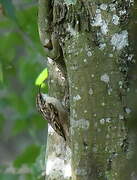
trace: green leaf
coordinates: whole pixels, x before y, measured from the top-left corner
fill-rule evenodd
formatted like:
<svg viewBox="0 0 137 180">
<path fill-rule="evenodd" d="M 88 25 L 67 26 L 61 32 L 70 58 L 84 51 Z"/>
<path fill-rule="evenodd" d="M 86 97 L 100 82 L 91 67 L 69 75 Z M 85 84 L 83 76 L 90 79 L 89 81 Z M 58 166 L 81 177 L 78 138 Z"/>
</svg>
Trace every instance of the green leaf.
<svg viewBox="0 0 137 180">
<path fill-rule="evenodd" d="M 0 132 L 2 132 L 5 120 L 4 116 L 1 114 L 0 115 Z"/>
<path fill-rule="evenodd" d="M 3 97 L 3 99 L 1 96 L 0 101 L 0 109 L 4 109 L 8 107 L 9 105 L 9 101 L 7 97 Z"/>
<path fill-rule="evenodd" d="M 24 176 L 24 180 L 38 180 L 36 176 L 35 178 L 33 174 L 27 174 L 25 175 Z"/>
<path fill-rule="evenodd" d="M 43 118 L 39 115 L 41 114 L 36 113 L 38 114 L 33 114 L 31 117 L 30 121 L 33 127 L 33 129 L 38 129 L 36 130 L 40 129 L 44 129 L 47 125 L 47 121 L 43 120 Z"/>
<path fill-rule="evenodd" d="M 7 174 L 1 173 L 0 176 L 0 180 L 19 180 L 19 175 Z"/>
<path fill-rule="evenodd" d="M 34 163 L 40 152 L 40 147 L 36 145 L 30 145 L 30 146 L 26 148 L 22 154 L 18 156 L 16 160 L 13 162 L 15 163 L 13 163 L 16 168 L 20 168 L 21 166 L 25 164 L 29 166 L 30 166 Z"/>
<path fill-rule="evenodd" d="M 13 135 L 16 135 L 25 131 L 26 131 L 26 130 L 29 125 L 28 121 L 25 119 L 26 120 L 22 119 L 17 119 L 14 124 L 14 126 L 12 130 L 13 131 Z"/>
<path fill-rule="evenodd" d="M 16 11 L 18 22 L 19 22 L 19 26 L 23 32 L 25 32 L 28 36 L 29 34 L 29 38 L 31 38 L 34 44 L 34 42 L 37 42 L 39 45 L 40 47 L 39 38 L 37 26 L 37 14 L 36 16 L 37 12 L 37 5 L 35 6 L 36 5 L 32 6 L 29 8 L 22 9 L 22 12 L 20 9 Z M 31 23 L 28 23 L 29 22 Z M 34 45 L 35 47 L 35 44 Z"/>
<path fill-rule="evenodd" d="M 10 32 L 6 33 L 1 36 L 0 37 L 0 57 L 2 60 L 3 66 L 7 64 L 8 63 L 12 62 L 14 60 L 16 53 L 16 48 L 18 45 L 22 45 L 23 42 L 21 37 L 17 32 L 15 33 L 11 32 L 13 33 L 8 33 Z"/>
<path fill-rule="evenodd" d="M 9 103 L 9 105 L 13 108 L 14 108 L 19 112 L 17 113 L 21 113 L 23 115 L 27 113 L 28 111 L 28 107 L 26 102 L 26 98 L 25 100 L 22 96 L 17 96 L 17 94 L 16 93 L 12 93 L 8 95 Z"/>
<path fill-rule="evenodd" d="M 46 67 L 39 75 L 36 80 L 35 83 L 36 86 L 40 86 L 43 82 L 45 80 L 48 78 L 48 71 Z"/>
<path fill-rule="evenodd" d="M 8 18 L 6 16 L 4 19 L 3 17 L 0 21 L 0 28 L 3 29 L 8 29 L 6 28 L 12 29 L 14 25 L 15 28 L 15 23 Z M 4 31 L 3 30 L 3 32 L 4 32 Z"/>
<path fill-rule="evenodd" d="M 45 129 L 46 126 L 47 128 L 47 121 L 43 120 L 43 118 L 41 118 L 41 117 L 38 113 L 36 114 L 37 113 L 32 113 L 32 114 L 27 116 L 26 118 L 24 114 L 24 117 L 20 119 L 20 118 L 18 119 L 17 117 L 17 120 L 15 120 L 14 125 L 13 129 L 12 130 L 13 136 L 15 136 L 19 134 L 27 131 L 31 129 L 31 130 L 35 131 L 36 130 L 40 130 Z M 0 124 L 1 126 L 1 122 L 0 120 Z M 15 116 L 14 118 L 15 119 Z"/>
<path fill-rule="evenodd" d="M 0 62 L 0 83 L 3 83 L 3 73 L 2 64 Z"/>
<path fill-rule="evenodd" d="M 0 0 L 0 2 L 3 6 L 5 9 L 6 13 L 10 19 L 13 19 L 11 20 L 16 21 L 15 9 L 13 4 L 12 1 L 13 0 Z"/>
<path fill-rule="evenodd" d="M 41 149 L 40 153 L 32 167 L 32 174 L 36 177 L 38 178 L 36 179 L 42 180 L 45 178 L 43 177 L 42 176 L 42 175 L 45 170 L 45 156 L 46 146 L 43 145 L 41 148 Z"/>
<path fill-rule="evenodd" d="M 20 70 L 19 73 L 19 77 L 21 82 L 26 85 L 27 83 L 30 87 L 30 82 L 34 88 L 34 82 L 37 76 L 36 75 L 40 70 L 41 69 L 40 64 L 38 61 L 38 57 L 39 58 L 35 53 L 34 51 L 32 55 L 32 53 L 30 54 L 27 53 L 27 57 L 22 57 L 19 59 L 18 66 Z M 33 74 L 31 70 L 33 69 Z M 36 61 L 37 59 L 37 63 Z"/>
</svg>

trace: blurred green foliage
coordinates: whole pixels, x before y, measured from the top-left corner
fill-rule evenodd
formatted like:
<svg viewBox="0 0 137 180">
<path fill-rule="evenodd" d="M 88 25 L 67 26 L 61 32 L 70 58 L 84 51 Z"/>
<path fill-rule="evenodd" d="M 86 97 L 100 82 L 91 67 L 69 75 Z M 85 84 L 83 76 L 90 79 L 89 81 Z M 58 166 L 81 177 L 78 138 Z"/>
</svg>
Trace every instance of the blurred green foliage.
<svg viewBox="0 0 137 180">
<path fill-rule="evenodd" d="M 0 179 L 3 180 L 19 180 L 19 175 L 7 174 L 9 173 L 5 174 L 1 173 L 0 175 Z"/>
<path fill-rule="evenodd" d="M 44 168 L 44 162 L 45 148 L 44 144 L 46 143 L 47 124 L 39 115 L 35 107 L 35 98 L 37 94 L 38 90 L 35 85 L 35 81 L 38 76 L 42 70 L 46 67 L 46 62 L 44 62 L 44 55 L 39 38 L 37 24 L 37 1 L 33 0 L 18 0 L 15 4 L 10 0 L 0 0 L 0 5 L 2 5 L 2 11 L 0 14 L 0 140 L 2 140 L 3 144 L 0 143 L 6 151 L 6 145 L 13 150 L 13 154 L 12 160 L 8 165 L 3 163 L 5 160 L 7 163 L 8 155 L 6 154 L 7 159 L 2 161 L 0 164 L 0 180 L 14 180 L 18 179 L 30 180 L 41 179 L 41 175 Z M 17 170 L 18 173 L 14 172 L 15 173 L 7 172 L 6 170 L 11 162 L 13 167 Z M 19 173 L 18 170 L 23 168 L 25 166 L 30 170 L 29 173 Z"/>
<path fill-rule="evenodd" d="M 17 158 L 14 162 L 14 166 L 18 168 L 22 166 L 22 164 L 28 164 L 26 165 L 30 166 L 34 163 L 40 152 L 40 147 L 35 145 L 30 145 L 32 146 L 27 147 L 23 153 L 17 157 Z"/>
</svg>

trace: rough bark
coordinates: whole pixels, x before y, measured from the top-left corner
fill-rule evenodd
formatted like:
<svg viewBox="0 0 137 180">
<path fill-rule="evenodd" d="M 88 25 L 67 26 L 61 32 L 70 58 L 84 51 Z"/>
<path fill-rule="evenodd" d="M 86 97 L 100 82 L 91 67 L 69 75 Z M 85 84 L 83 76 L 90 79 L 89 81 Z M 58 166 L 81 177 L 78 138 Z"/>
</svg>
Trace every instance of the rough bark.
<svg viewBox="0 0 137 180">
<path fill-rule="evenodd" d="M 131 11 L 135 5 L 130 1 L 123 0 L 114 2 L 82 0 L 77 1 L 61 0 L 54 0 L 52 3 L 52 17 L 48 18 L 52 21 L 48 24 L 51 29 L 50 33 L 45 30 L 43 37 L 46 38 L 46 33 L 49 40 L 45 42 L 50 42 L 50 37 L 53 32 L 55 33 L 62 50 L 60 61 L 56 61 L 48 64 L 50 74 L 49 85 L 49 91 L 50 95 L 59 98 L 70 110 L 70 137 L 71 143 L 69 151 L 69 155 L 66 155 L 66 147 L 62 140 L 58 140 L 55 133 L 52 138 L 49 137 L 50 146 L 47 153 L 51 158 L 51 154 L 66 160 L 66 164 L 70 164 L 70 153 L 71 155 L 72 180 L 101 180 L 105 179 L 112 180 L 132 179 L 133 174 L 135 174 L 135 168 L 131 168 L 130 172 L 124 174 L 125 166 L 129 162 L 128 158 L 131 156 L 133 146 L 130 140 L 127 123 L 131 117 L 132 113 L 134 109 L 130 99 L 131 94 L 135 94 L 136 88 L 130 76 L 136 73 L 131 70 L 132 64 L 135 64 L 135 58 L 133 55 L 133 45 L 129 40 L 131 33 L 129 26 L 131 25 L 130 18 Z M 67 179 L 67 177 L 52 177 L 52 171 L 48 179 Z M 69 86 L 69 103 L 64 102 Z M 58 156 L 57 149 L 58 145 L 60 150 Z M 61 171 L 56 166 L 57 172 Z M 39 2 L 46 2 L 43 0 L 39 0 Z M 59 69 L 56 72 L 56 65 Z M 43 3 L 43 7 L 47 5 Z M 39 18 L 44 21 L 45 19 Z"/>
</svg>

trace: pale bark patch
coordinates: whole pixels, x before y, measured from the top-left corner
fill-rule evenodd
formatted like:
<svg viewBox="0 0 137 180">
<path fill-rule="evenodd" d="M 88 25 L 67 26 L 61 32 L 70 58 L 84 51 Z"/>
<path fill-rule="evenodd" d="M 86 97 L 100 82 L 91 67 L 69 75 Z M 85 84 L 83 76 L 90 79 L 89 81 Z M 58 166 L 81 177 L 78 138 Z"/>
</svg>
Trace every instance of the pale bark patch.
<svg viewBox="0 0 137 180">
<path fill-rule="evenodd" d="M 127 30 L 125 30 L 120 33 L 116 33 L 112 36 L 111 41 L 111 46 L 112 44 L 114 51 L 115 49 L 120 50 L 127 46 L 128 46 L 128 34 Z"/>
<path fill-rule="evenodd" d="M 106 73 L 102 75 L 100 79 L 102 79 L 100 80 L 106 83 L 109 83 L 110 79 L 108 75 L 108 73 L 107 75 Z"/>
</svg>

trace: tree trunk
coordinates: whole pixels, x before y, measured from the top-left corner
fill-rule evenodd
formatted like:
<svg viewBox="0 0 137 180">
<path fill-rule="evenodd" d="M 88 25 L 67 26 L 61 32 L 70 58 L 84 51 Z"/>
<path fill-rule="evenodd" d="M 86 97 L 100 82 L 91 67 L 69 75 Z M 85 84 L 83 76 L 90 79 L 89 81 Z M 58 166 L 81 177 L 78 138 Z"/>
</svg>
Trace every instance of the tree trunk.
<svg viewBox="0 0 137 180">
<path fill-rule="evenodd" d="M 131 97 L 136 91 L 135 83 L 136 81 L 136 75 L 133 66 L 135 67 L 135 59 L 133 47 L 130 38 L 133 40 L 133 31 L 130 27 L 134 27 L 134 23 L 131 12 L 134 12 L 135 4 L 129 0 L 122 0 L 113 2 L 84 0 L 57 0 L 51 1 L 43 0 L 39 0 L 39 28 L 41 40 L 46 50 L 46 55 L 53 59 L 48 62 L 49 74 L 49 95 L 58 98 L 66 107 L 69 113 L 69 137 L 66 142 L 55 133 L 49 134 L 48 141 L 47 161 L 48 179 L 70 179 L 70 173 L 65 175 L 66 170 L 68 172 L 71 156 L 71 171 L 73 180 L 120 180 L 131 179 L 136 176 L 135 166 L 125 173 L 125 165 L 129 162 L 128 158 L 132 156 L 133 142 L 129 141 L 129 135 L 127 123 L 131 117 L 135 104 L 131 101 Z M 50 162 L 54 160 L 54 168 L 49 167 Z M 65 99 L 69 95 L 69 103 Z M 53 37 L 53 33 L 56 40 L 56 46 Z M 61 48 L 59 56 L 57 50 Z"/>
</svg>

